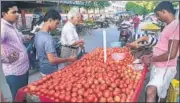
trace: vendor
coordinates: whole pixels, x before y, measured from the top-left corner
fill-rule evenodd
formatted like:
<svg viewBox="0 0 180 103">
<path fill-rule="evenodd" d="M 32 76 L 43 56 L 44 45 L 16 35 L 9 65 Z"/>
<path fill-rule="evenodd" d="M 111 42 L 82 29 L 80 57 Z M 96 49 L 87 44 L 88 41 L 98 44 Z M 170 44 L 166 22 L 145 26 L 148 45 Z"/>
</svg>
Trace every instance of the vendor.
<svg viewBox="0 0 180 103">
<path fill-rule="evenodd" d="M 61 39 L 62 48 L 61 49 L 61 56 L 62 58 L 66 58 L 71 56 L 74 55 L 72 56 L 76 56 L 78 55 L 79 47 L 82 48 L 84 47 L 84 40 L 80 39 L 79 38 L 79 37 L 76 30 L 76 25 L 78 24 L 80 15 L 79 14 L 78 9 L 73 8 L 73 9 L 70 10 L 68 14 L 68 21 L 64 26 L 62 30 Z M 70 62 L 68 63 L 64 63 L 64 66 L 68 64 L 70 64 Z"/>
<path fill-rule="evenodd" d="M 130 38 L 132 42 L 131 42 L 128 44 L 127 45 L 128 47 L 136 49 L 143 47 L 150 48 L 156 45 L 158 41 L 158 38 L 153 35 L 148 35 L 143 32 L 139 33 L 135 35 L 132 35 Z"/>
</svg>

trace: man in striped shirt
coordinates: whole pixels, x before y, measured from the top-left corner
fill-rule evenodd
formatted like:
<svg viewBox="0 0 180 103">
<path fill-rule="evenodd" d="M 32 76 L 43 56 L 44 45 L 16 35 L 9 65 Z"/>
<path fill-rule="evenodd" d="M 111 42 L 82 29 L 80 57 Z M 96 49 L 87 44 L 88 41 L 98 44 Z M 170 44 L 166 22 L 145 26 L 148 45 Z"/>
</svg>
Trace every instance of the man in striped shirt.
<svg viewBox="0 0 180 103">
<path fill-rule="evenodd" d="M 128 40 L 132 41 L 134 41 L 126 45 L 130 46 L 128 47 L 136 48 L 136 49 L 141 47 L 150 48 L 156 45 L 158 41 L 158 39 L 155 35 L 154 37 L 154 34 L 146 34 L 143 32 L 140 33 L 135 35 L 132 35 L 130 39 Z"/>
<path fill-rule="evenodd" d="M 9 86 L 13 99 L 14 101 L 17 92 L 18 90 L 19 89 L 28 84 L 28 71 L 29 65 L 28 54 L 27 54 L 25 46 L 23 45 L 23 41 L 29 40 L 32 38 L 21 34 L 14 25 L 18 18 L 18 9 L 15 3 L 14 2 L 6 1 L 2 1 L 1 4 L 1 36 L 0 40 L 1 46 L 1 57 L 2 67 L 7 83 Z"/>
</svg>

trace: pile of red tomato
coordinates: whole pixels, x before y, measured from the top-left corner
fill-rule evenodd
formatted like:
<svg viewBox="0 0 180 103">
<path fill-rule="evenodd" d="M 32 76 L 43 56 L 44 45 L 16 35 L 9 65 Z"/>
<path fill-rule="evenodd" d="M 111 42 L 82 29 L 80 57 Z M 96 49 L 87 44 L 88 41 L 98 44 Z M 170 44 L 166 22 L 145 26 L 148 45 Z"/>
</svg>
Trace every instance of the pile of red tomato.
<svg viewBox="0 0 180 103">
<path fill-rule="evenodd" d="M 127 66 L 127 65 L 132 63 L 134 59 L 132 55 L 131 54 L 129 49 L 124 47 L 125 48 L 108 48 L 107 51 L 107 61 L 105 64 L 103 58 L 104 57 L 103 50 L 102 48 L 98 48 L 96 49 L 92 52 L 84 56 L 79 60 L 61 70 L 58 71 L 52 74 L 48 75 L 37 81 L 33 83 L 28 85 L 24 90 L 26 92 L 40 96 L 43 96 L 52 100 L 56 102 L 131 102 L 132 97 L 140 79 L 141 75 L 141 71 L 134 71 L 131 67 Z M 120 53 L 124 53 L 126 54 L 125 59 L 124 59 L 120 61 L 115 61 L 111 58 L 111 54 L 116 52 Z"/>
</svg>

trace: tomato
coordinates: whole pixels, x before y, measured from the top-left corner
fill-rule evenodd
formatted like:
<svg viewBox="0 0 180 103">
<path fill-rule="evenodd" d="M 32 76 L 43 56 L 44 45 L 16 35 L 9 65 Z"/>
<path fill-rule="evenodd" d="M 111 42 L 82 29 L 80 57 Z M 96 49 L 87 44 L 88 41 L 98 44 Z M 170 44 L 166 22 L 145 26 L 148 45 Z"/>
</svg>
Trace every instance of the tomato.
<svg viewBox="0 0 180 103">
<path fill-rule="evenodd" d="M 77 98 L 76 97 L 72 97 L 71 100 L 71 102 L 77 102 Z"/>
<path fill-rule="evenodd" d="M 64 94 L 60 94 L 59 97 L 59 98 L 61 101 L 65 99 L 65 95 Z"/>
<path fill-rule="evenodd" d="M 69 95 L 66 95 L 64 99 L 66 102 L 69 102 L 71 98 Z"/>
<path fill-rule="evenodd" d="M 96 100 L 96 96 L 93 94 L 92 94 L 88 96 L 87 99 L 88 102 L 95 102 Z"/>
<path fill-rule="evenodd" d="M 103 94 L 103 96 L 107 98 L 111 96 L 111 92 L 109 90 L 105 90 Z"/>
<path fill-rule="evenodd" d="M 59 99 L 55 99 L 55 102 L 59 102 Z"/>
<path fill-rule="evenodd" d="M 88 89 L 90 85 L 86 83 L 85 85 L 84 83 L 84 88 Z"/>
<path fill-rule="evenodd" d="M 117 87 L 116 83 L 112 83 L 111 86 L 112 88 L 116 88 Z"/>
<path fill-rule="evenodd" d="M 77 84 L 77 88 L 80 88 L 78 89 L 82 88 L 82 84 Z"/>
<path fill-rule="evenodd" d="M 106 102 L 106 98 L 105 97 L 101 97 L 99 101 L 100 102 L 105 103 Z"/>
<path fill-rule="evenodd" d="M 92 86 L 91 84 L 91 88 L 94 89 L 95 87 L 94 83 Z"/>
<path fill-rule="evenodd" d="M 89 89 L 87 90 L 89 94 L 92 94 L 93 92 L 93 90 L 91 89 Z"/>
<path fill-rule="evenodd" d="M 48 94 L 50 95 L 48 96 L 53 96 L 55 92 L 54 90 L 50 90 Z"/>
<path fill-rule="evenodd" d="M 119 88 L 115 88 L 115 90 L 113 92 L 113 96 L 116 96 L 120 94 L 121 92 Z"/>
<path fill-rule="evenodd" d="M 107 102 L 112 102 L 113 103 L 114 102 L 113 97 L 108 97 L 107 100 Z"/>
<path fill-rule="evenodd" d="M 102 84 L 101 86 L 100 84 L 100 90 L 103 91 L 107 88 L 107 85 L 106 84 Z"/>
<path fill-rule="evenodd" d="M 73 87 L 72 90 L 72 92 L 76 92 L 78 89 L 79 88 Z"/>
<path fill-rule="evenodd" d="M 99 84 L 99 81 L 98 80 L 94 80 L 94 84 L 97 85 Z"/>
<path fill-rule="evenodd" d="M 83 95 L 84 97 L 88 97 L 89 93 L 88 91 L 85 91 Z"/>
<path fill-rule="evenodd" d="M 78 95 L 83 95 L 84 93 L 84 89 L 82 88 L 78 90 Z"/>
<path fill-rule="evenodd" d="M 77 93 L 76 92 L 72 92 L 71 96 L 72 94 L 72 97 L 77 97 Z"/>
<path fill-rule="evenodd" d="M 30 89 L 26 88 L 25 87 L 24 92 L 28 92 L 29 90 Z"/>
<path fill-rule="evenodd" d="M 54 97 L 50 97 L 50 99 L 54 101 L 56 99 Z"/>
<path fill-rule="evenodd" d="M 97 94 L 98 99 L 99 98 L 103 96 L 103 94 L 100 90 Z"/>
</svg>

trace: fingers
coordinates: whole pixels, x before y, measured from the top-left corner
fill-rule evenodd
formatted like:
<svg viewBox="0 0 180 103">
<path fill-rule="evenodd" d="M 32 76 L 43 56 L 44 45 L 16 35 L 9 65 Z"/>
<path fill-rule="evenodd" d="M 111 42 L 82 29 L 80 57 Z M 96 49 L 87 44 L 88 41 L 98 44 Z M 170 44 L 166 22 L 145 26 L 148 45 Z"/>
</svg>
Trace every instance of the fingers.
<svg viewBox="0 0 180 103">
<path fill-rule="evenodd" d="M 9 63 L 11 63 L 19 59 L 19 53 L 15 52 L 12 53 L 7 57 L 9 61 Z"/>
</svg>

